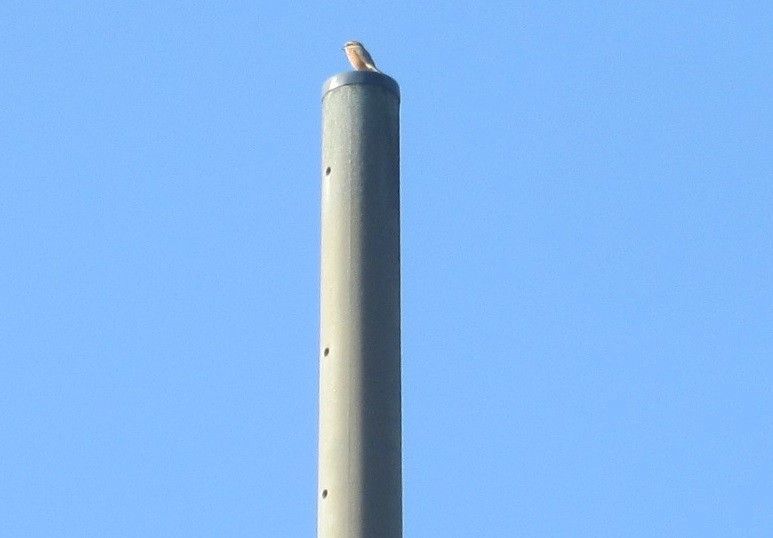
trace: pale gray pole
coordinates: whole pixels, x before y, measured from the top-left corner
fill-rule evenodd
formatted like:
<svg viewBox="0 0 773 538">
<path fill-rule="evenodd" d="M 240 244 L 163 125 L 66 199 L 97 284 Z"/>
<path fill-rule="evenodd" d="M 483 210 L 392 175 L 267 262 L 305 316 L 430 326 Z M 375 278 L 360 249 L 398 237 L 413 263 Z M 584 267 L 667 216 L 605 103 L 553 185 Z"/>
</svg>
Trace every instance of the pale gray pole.
<svg viewBox="0 0 773 538">
<path fill-rule="evenodd" d="M 400 538 L 402 533 L 400 290 L 399 141 L 399 87 L 389 76 L 373 72 L 347 72 L 329 78 L 322 89 L 321 302 L 319 419 L 318 538 Z"/>
</svg>

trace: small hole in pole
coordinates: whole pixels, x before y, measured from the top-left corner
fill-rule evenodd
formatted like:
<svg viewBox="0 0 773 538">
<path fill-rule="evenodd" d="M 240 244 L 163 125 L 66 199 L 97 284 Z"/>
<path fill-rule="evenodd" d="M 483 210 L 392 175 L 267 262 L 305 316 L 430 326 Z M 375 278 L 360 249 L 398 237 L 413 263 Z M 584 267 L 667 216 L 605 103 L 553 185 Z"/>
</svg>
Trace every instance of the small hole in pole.
<svg viewBox="0 0 773 538">
<path fill-rule="evenodd" d="M 329 348 L 326 347 L 323 352 L 323 354 L 326 358 L 329 354 Z"/>
<path fill-rule="evenodd" d="M 330 175 L 331 171 L 331 168 L 329 167 L 327 167 L 325 171 L 325 174 L 326 176 Z"/>
<path fill-rule="evenodd" d="M 322 492 L 322 497 L 323 499 L 327 497 L 328 494 L 328 490 L 326 489 L 325 488 Z"/>
</svg>

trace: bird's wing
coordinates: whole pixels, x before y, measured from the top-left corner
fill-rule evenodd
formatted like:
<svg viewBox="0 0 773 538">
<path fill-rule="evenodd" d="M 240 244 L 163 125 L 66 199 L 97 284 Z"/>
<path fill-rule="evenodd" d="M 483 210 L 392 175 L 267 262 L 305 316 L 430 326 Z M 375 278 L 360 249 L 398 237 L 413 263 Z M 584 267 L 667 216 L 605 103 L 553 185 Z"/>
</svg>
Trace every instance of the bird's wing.
<svg viewBox="0 0 773 538">
<path fill-rule="evenodd" d="M 376 65 L 369 52 L 363 48 L 362 52 L 364 61 L 371 66 L 376 67 Z"/>
</svg>

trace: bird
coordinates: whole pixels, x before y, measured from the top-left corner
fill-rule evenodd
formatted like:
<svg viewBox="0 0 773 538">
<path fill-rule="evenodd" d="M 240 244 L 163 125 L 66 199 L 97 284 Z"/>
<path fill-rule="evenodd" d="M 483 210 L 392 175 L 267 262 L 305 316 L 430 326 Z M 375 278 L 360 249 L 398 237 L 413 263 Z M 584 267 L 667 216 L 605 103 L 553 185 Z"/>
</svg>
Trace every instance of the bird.
<svg viewBox="0 0 773 538">
<path fill-rule="evenodd" d="M 349 61 L 356 71 L 371 71 L 380 73 L 379 69 L 376 68 L 375 63 L 369 53 L 361 43 L 357 41 L 347 41 L 343 48 Z"/>
</svg>

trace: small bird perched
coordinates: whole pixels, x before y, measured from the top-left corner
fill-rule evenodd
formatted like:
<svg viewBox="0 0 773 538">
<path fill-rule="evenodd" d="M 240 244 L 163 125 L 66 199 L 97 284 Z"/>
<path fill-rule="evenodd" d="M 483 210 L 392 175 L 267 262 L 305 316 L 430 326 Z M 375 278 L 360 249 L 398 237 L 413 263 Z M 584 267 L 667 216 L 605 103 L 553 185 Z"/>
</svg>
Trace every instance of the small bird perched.
<svg viewBox="0 0 773 538">
<path fill-rule="evenodd" d="M 343 48 L 349 61 L 356 71 L 369 71 L 380 72 L 376 67 L 372 57 L 361 43 L 356 41 L 348 41 Z"/>
</svg>

